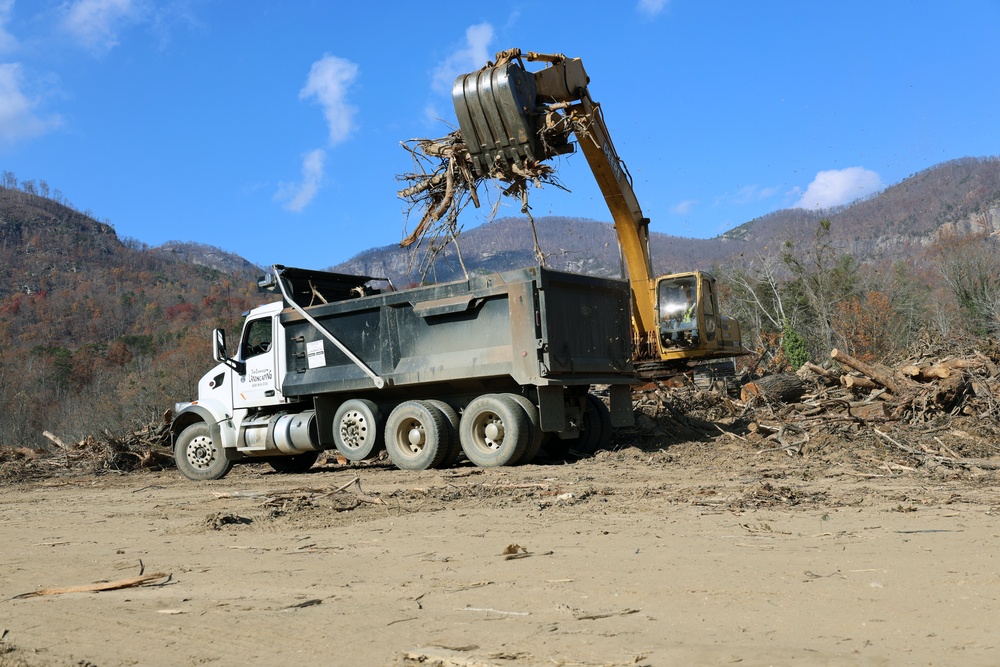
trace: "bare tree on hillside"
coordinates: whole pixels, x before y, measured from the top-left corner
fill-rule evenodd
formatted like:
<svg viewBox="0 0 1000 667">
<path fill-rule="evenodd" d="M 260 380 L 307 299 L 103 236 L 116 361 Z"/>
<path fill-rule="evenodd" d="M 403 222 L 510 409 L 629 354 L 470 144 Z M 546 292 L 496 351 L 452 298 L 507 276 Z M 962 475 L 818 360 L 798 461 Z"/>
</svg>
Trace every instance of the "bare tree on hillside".
<svg viewBox="0 0 1000 667">
<path fill-rule="evenodd" d="M 952 234 L 941 237 L 932 250 L 933 262 L 965 317 L 966 328 L 979 336 L 1000 332 L 1000 244 L 996 238 L 982 234 L 962 236 Z"/>
</svg>

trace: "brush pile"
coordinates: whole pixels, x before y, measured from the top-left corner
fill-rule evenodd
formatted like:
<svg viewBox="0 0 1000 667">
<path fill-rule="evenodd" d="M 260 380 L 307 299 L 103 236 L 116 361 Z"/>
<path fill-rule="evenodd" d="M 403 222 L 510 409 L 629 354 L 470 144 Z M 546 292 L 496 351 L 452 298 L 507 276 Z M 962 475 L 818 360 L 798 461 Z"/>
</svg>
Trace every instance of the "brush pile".
<svg viewBox="0 0 1000 667">
<path fill-rule="evenodd" d="M 974 351 L 963 356 L 916 356 L 890 366 L 865 363 L 835 348 L 824 366 L 807 363 L 796 373 L 775 374 L 757 378 L 729 391 L 706 391 L 691 385 L 671 389 L 665 385 L 648 386 L 637 394 L 638 435 L 647 443 L 668 444 L 695 441 L 737 441 L 761 455 L 771 452 L 807 457 L 823 452 L 822 458 L 844 460 L 869 470 L 872 466 L 893 472 L 944 466 L 953 470 L 1000 470 L 1000 367 L 997 354 Z M 830 457 L 834 449 L 846 456 Z"/>
<path fill-rule="evenodd" d="M 143 469 L 156 470 L 174 466 L 170 445 L 169 428 L 173 413 L 167 410 L 160 419 L 148 424 L 139 424 L 117 433 L 107 430 L 100 436 L 89 435 L 76 442 L 66 443 L 58 436 L 47 431 L 42 433 L 53 447 L 46 449 L 0 447 L 0 482 L 16 482 L 48 477 L 69 472 L 80 473 L 130 472 Z"/>
</svg>

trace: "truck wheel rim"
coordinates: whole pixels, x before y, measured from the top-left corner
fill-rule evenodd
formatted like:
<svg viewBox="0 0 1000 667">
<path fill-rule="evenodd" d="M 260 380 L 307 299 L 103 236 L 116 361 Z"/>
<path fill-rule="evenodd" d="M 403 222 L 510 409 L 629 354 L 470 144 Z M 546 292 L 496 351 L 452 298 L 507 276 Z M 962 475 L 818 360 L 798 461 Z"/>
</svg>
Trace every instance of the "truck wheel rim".
<svg viewBox="0 0 1000 667">
<path fill-rule="evenodd" d="M 416 420 L 408 420 L 399 426 L 397 433 L 397 438 L 403 450 L 415 455 L 420 453 L 424 448 L 426 441 L 423 424 Z"/>
<path fill-rule="evenodd" d="M 204 436 L 199 436 L 191 440 L 187 448 L 186 453 L 188 462 L 195 468 L 202 469 L 210 467 L 215 460 L 215 450 L 211 438 Z"/>
<path fill-rule="evenodd" d="M 479 420 L 479 429 L 481 444 L 486 448 L 494 451 L 502 448 L 504 437 L 504 425 L 500 416 L 494 413 L 484 413 Z"/>
<path fill-rule="evenodd" d="M 341 422 L 340 428 L 343 444 L 347 447 L 352 450 L 361 448 L 367 439 L 368 425 L 366 418 L 358 411 L 353 410 L 345 414 Z"/>
</svg>

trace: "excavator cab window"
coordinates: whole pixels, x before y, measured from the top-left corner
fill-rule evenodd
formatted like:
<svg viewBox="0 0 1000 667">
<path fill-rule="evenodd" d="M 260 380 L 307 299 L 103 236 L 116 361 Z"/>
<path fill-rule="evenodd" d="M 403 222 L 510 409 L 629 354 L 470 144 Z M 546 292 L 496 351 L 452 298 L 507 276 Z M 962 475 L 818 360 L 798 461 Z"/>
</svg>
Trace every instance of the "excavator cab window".
<svg viewBox="0 0 1000 667">
<path fill-rule="evenodd" d="M 698 344 L 698 287 L 696 277 L 690 276 L 679 278 L 660 280 L 657 290 L 657 299 L 660 337 L 663 344 L 668 347 L 682 346 L 687 348 Z"/>
</svg>

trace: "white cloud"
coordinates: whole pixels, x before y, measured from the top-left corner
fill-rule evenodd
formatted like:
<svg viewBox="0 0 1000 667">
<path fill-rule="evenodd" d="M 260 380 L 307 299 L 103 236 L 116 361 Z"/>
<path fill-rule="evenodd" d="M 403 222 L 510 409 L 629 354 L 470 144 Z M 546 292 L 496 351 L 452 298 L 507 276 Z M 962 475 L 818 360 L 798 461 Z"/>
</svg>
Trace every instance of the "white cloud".
<svg viewBox="0 0 1000 667">
<path fill-rule="evenodd" d="M 329 129 L 329 144 L 333 146 L 345 140 L 354 128 L 353 122 L 357 109 L 346 102 L 348 88 L 357 79 L 359 68 L 354 62 L 334 56 L 326 55 L 312 65 L 307 81 L 299 95 L 300 99 L 316 98 L 322 107 Z"/>
<path fill-rule="evenodd" d="M 770 187 L 761 187 L 755 184 L 740 187 L 732 198 L 732 202 L 739 205 L 743 205 L 771 198 L 780 192 L 780 188 Z"/>
<path fill-rule="evenodd" d="M 11 17 L 14 3 L 14 0 L 0 0 L 0 53 L 9 52 L 13 50 L 17 47 L 17 41 L 15 37 L 6 30 L 6 25 L 9 21 Z"/>
<path fill-rule="evenodd" d="M 74 0 L 65 7 L 65 14 L 60 26 L 75 38 L 77 42 L 86 48 L 96 51 L 108 51 L 118 44 L 118 32 L 126 23 L 139 18 L 141 11 L 139 5 L 131 0 Z"/>
<path fill-rule="evenodd" d="M 670 210 L 672 213 L 680 215 L 686 215 L 697 205 L 698 201 L 696 200 L 684 200 L 673 206 Z"/>
<path fill-rule="evenodd" d="M 465 35 L 465 43 L 438 65 L 433 74 L 432 86 L 435 91 L 450 93 L 457 77 L 461 74 L 477 70 L 484 66 L 491 59 L 492 55 L 489 50 L 489 45 L 493 38 L 493 26 L 487 22 L 467 27 Z"/>
<path fill-rule="evenodd" d="M 315 98 L 322 108 L 328 127 L 328 145 L 334 146 L 346 140 L 354 129 L 354 119 L 357 109 L 346 102 L 349 87 L 358 77 L 359 69 L 356 63 L 328 54 L 312 64 L 306 83 L 299 93 L 299 98 L 303 100 Z M 301 183 L 280 183 L 273 200 L 284 202 L 283 208 L 295 212 L 301 212 L 318 194 L 323 179 L 326 154 L 325 149 L 315 149 L 303 155 Z"/>
<path fill-rule="evenodd" d="M 824 209 L 847 204 L 857 199 L 881 190 L 883 186 L 880 176 L 875 172 L 859 167 L 853 167 L 845 169 L 822 171 L 818 173 L 803 195 L 793 208 L 814 209 Z"/>
<path fill-rule="evenodd" d="M 277 201 L 284 201 L 283 208 L 295 212 L 301 212 L 312 200 L 317 195 L 323 176 L 326 153 L 323 149 L 315 149 L 303 155 L 302 174 L 302 181 L 298 183 L 283 183 L 279 185 L 279 189 L 274 198 Z"/>
<path fill-rule="evenodd" d="M 17 63 L 0 64 L 0 142 L 10 143 L 40 135 L 60 125 L 62 121 L 57 115 L 44 118 L 38 115 L 36 109 L 38 104 L 37 100 L 30 99 L 22 90 L 22 72 L 21 65 Z"/>
<path fill-rule="evenodd" d="M 637 4 L 637 10 L 642 14 L 652 17 L 661 13 L 666 7 L 670 0 L 639 0 Z"/>
</svg>

